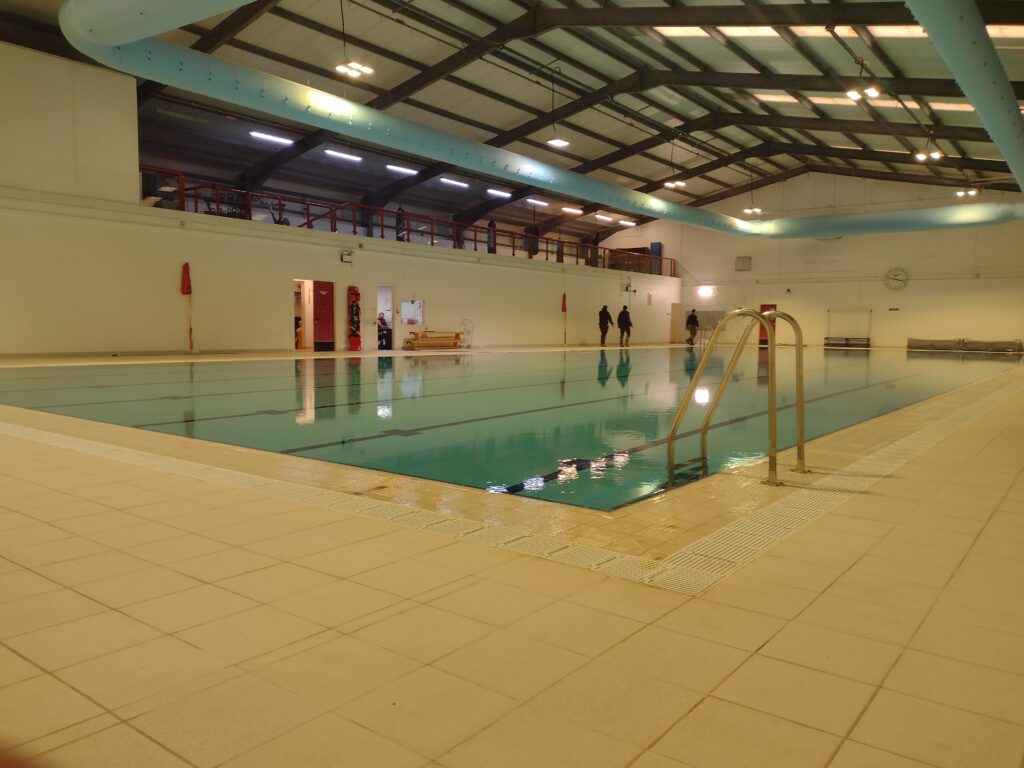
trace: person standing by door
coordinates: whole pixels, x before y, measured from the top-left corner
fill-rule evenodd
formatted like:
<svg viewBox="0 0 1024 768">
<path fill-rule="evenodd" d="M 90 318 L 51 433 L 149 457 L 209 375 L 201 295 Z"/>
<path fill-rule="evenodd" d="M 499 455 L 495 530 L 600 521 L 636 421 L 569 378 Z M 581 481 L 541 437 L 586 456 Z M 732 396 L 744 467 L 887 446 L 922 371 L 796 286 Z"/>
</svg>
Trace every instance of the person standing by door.
<svg viewBox="0 0 1024 768">
<path fill-rule="evenodd" d="M 396 241 L 404 242 L 408 240 L 408 230 L 405 212 L 401 205 L 399 205 L 396 210 L 395 223 L 395 237 Z"/>
<path fill-rule="evenodd" d="M 686 326 L 689 333 L 689 336 L 686 343 L 690 346 L 694 345 L 695 338 L 699 328 L 699 321 L 695 309 L 691 309 L 686 319 Z"/>
<path fill-rule="evenodd" d="M 620 346 L 628 346 L 631 333 L 632 323 L 629 311 L 627 306 L 623 305 L 622 309 L 617 317 L 617 325 L 620 332 Z"/>
<path fill-rule="evenodd" d="M 608 309 L 607 305 L 603 305 L 599 313 L 599 328 L 601 336 L 600 339 L 601 346 L 605 346 L 606 335 L 612 323 L 612 317 Z"/>
</svg>

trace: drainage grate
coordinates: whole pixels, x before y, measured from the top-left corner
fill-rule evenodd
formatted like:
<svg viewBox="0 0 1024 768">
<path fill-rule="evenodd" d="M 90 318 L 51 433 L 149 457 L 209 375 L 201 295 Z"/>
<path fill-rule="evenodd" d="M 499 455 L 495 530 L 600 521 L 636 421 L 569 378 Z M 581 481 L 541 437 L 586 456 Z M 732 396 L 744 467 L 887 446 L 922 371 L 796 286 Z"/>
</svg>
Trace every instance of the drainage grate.
<svg viewBox="0 0 1024 768">
<path fill-rule="evenodd" d="M 704 556 L 684 550 L 666 559 L 663 563 L 712 574 L 724 575 L 737 567 L 736 563 L 725 560 Z"/>
<path fill-rule="evenodd" d="M 526 536 L 509 542 L 502 546 L 519 553 L 537 556 L 546 556 L 554 552 L 570 547 L 570 543 L 564 540 L 546 536 Z"/>
<path fill-rule="evenodd" d="M 610 551 L 593 547 L 570 545 L 570 546 L 550 553 L 549 558 L 564 563 L 584 568 L 592 569 L 615 558 L 616 554 Z"/>
<path fill-rule="evenodd" d="M 439 523 L 430 525 L 427 530 L 437 533 L 454 537 L 463 537 L 487 527 L 485 523 L 459 518 L 449 518 L 444 521 Z"/>
<path fill-rule="evenodd" d="M 656 561 L 632 555 L 618 555 L 617 557 L 596 567 L 595 570 L 608 575 L 635 581 L 643 581 L 660 568 L 661 564 Z"/>
<path fill-rule="evenodd" d="M 680 568 L 671 568 L 658 572 L 647 582 L 654 586 L 671 589 L 685 594 L 698 595 L 707 589 L 719 580 L 721 576 Z"/>
<path fill-rule="evenodd" d="M 520 530 L 504 526 L 494 525 L 482 529 L 464 536 L 465 540 L 472 541 L 493 546 L 502 546 L 517 539 L 525 538 L 527 534 Z"/>
</svg>

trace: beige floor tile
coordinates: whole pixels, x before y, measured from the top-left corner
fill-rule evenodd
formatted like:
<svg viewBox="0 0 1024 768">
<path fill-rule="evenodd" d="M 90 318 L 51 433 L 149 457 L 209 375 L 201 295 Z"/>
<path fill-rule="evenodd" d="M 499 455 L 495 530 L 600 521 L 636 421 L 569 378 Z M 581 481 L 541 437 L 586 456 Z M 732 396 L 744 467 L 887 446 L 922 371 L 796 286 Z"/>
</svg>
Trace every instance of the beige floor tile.
<svg viewBox="0 0 1024 768">
<path fill-rule="evenodd" d="M 104 505 L 78 498 L 63 500 L 57 503 L 34 506 L 29 510 L 22 507 L 22 511 L 38 520 L 43 521 L 55 522 L 109 511 L 109 508 Z M 22 504 L 28 499 L 19 499 Z"/>
<path fill-rule="evenodd" d="M 1024 645 L 1018 635 L 952 621 L 928 617 L 909 645 L 918 650 L 975 664 L 1024 675 Z"/>
<path fill-rule="evenodd" d="M 295 561 L 297 565 L 342 578 L 346 578 L 378 568 L 401 559 L 398 555 L 390 553 L 364 542 L 355 542 L 300 558 Z"/>
<path fill-rule="evenodd" d="M 108 530 L 90 533 L 89 537 L 105 545 L 121 549 L 167 539 L 175 538 L 181 535 L 181 530 L 153 521 L 142 521 L 135 525 L 119 527 Z"/>
<path fill-rule="evenodd" d="M 105 606 L 67 589 L 59 589 L 0 604 L 0 637 L 11 637 L 70 621 L 107 610 Z"/>
<path fill-rule="evenodd" d="M 702 595 L 703 599 L 787 619 L 793 619 L 818 596 L 817 592 L 776 584 L 767 583 L 736 574 L 720 582 Z"/>
<path fill-rule="evenodd" d="M 335 708 L 377 689 L 381 686 L 407 674 L 420 667 L 421 663 L 350 636 L 339 636 L 326 642 L 255 668 L 255 674 L 307 701 L 326 708 Z"/>
<path fill-rule="evenodd" d="M 58 527 L 75 534 L 86 536 L 90 534 L 127 526 L 137 525 L 141 522 L 140 518 L 119 510 L 109 510 L 94 514 L 71 518 L 59 522 Z"/>
<path fill-rule="evenodd" d="M 606 653 L 601 658 L 618 665 L 623 669 L 656 678 L 693 691 L 704 693 L 711 691 L 749 656 L 746 652 L 720 644 L 714 643 L 656 627 L 647 627 Z"/>
<path fill-rule="evenodd" d="M 273 557 L 283 561 L 291 561 L 336 547 L 337 542 L 314 531 L 292 531 L 285 534 L 246 545 L 246 549 Z"/>
<path fill-rule="evenodd" d="M 83 557 L 101 552 L 107 551 L 107 547 L 89 539 L 73 536 L 72 537 L 34 544 L 6 551 L 4 557 L 25 567 L 32 568 L 47 564 Z"/>
<path fill-rule="evenodd" d="M 275 559 L 241 549 L 232 548 L 201 555 L 174 562 L 174 569 L 204 582 L 212 582 L 256 571 L 277 564 Z"/>
<path fill-rule="evenodd" d="M 643 748 L 649 746 L 701 700 L 699 694 L 651 677 L 630 671 L 604 660 L 597 660 L 576 671 L 538 696 L 531 704 Z"/>
<path fill-rule="evenodd" d="M 569 596 L 568 601 L 642 622 L 652 622 L 690 599 L 687 595 L 620 579 L 606 579 Z"/>
<path fill-rule="evenodd" d="M 349 581 L 337 580 L 285 598 L 274 602 L 274 606 L 324 626 L 334 627 L 400 602 L 400 597 Z"/>
<path fill-rule="evenodd" d="M 451 544 L 451 538 L 413 529 L 401 529 L 374 538 L 369 543 L 388 552 L 397 554 L 403 557 L 412 557 L 425 554 Z M 432 564 L 448 567 L 443 559 Z M 429 559 L 423 562 L 431 562 Z"/>
<path fill-rule="evenodd" d="M 448 539 L 446 544 L 442 547 L 423 552 L 415 556 L 417 560 L 446 568 L 458 572 L 463 575 L 471 575 L 514 559 L 517 554 L 493 547 L 462 541 L 452 542 Z M 379 547 L 379 540 L 371 543 Z"/>
<path fill-rule="evenodd" d="M 1018 768 L 1024 754 L 1024 729 L 1018 726 L 901 694 L 882 690 L 872 702 L 850 737 L 857 741 L 944 768 Z"/>
<path fill-rule="evenodd" d="M 353 576 L 351 580 L 404 597 L 411 598 L 463 577 L 458 572 L 434 565 L 413 560 L 401 560 Z"/>
<path fill-rule="evenodd" d="M 124 553 L 112 550 L 61 562 L 36 567 L 38 572 L 66 586 L 74 586 L 141 570 L 151 566 L 148 562 Z"/>
<path fill-rule="evenodd" d="M 843 567 L 820 565 L 781 558 L 770 555 L 762 555 L 743 567 L 740 573 L 744 577 L 811 591 L 821 592 L 832 583 L 843 571 Z"/>
<path fill-rule="evenodd" d="M 824 768 L 840 740 L 823 732 L 725 701 L 710 698 L 705 700 L 668 732 L 651 750 L 699 768 L 736 768 L 749 766 L 759 768 Z"/>
<path fill-rule="evenodd" d="M 283 768 L 287 766 L 301 766 L 305 768 L 364 768 L 368 766 L 375 768 L 418 768 L 423 765 L 423 758 L 337 715 L 325 714 L 224 764 L 224 768 Z"/>
<path fill-rule="evenodd" d="M 200 768 L 211 768 L 252 749 L 315 717 L 318 713 L 300 700 L 260 679 L 246 674 L 171 703 L 133 719 L 132 725 L 157 742 Z"/>
<path fill-rule="evenodd" d="M 14 752 L 18 757 L 27 760 L 33 768 L 54 768 L 53 763 L 46 758 L 38 757 L 56 749 L 83 739 L 119 724 L 118 718 L 108 712 L 81 721 L 20 745 Z"/>
<path fill-rule="evenodd" d="M 0 541 L 0 553 L 6 554 L 21 548 L 35 544 L 56 541 L 70 538 L 74 536 L 61 529 L 51 525 L 42 523 L 33 523 L 35 524 L 5 530 Z"/>
<path fill-rule="evenodd" d="M 824 529 L 858 534 L 876 538 L 884 537 L 892 530 L 893 526 L 891 522 L 868 519 L 861 517 L 848 516 L 843 513 L 843 505 L 825 514 L 812 525 Z"/>
<path fill-rule="evenodd" d="M 469 739 L 441 759 L 442 764 L 450 768 L 478 768 L 485 765 L 489 768 L 566 768 L 573 766 L 592 768 L 623 768 L 630 765 L 640 750 L 636 747 L 549 712 L 534 708 L 519 709 L 481 733 Z"/>
<path fill-rule="evenodd" d="M 265 540 L 272 540 L 276 537 L 293 533 L 294 529 L 284 520 L 276 518 L 265 518 L 261 519 L 243 519 L 238 522 L 233 522 L 227 525 L 204 529 L 202 536 L 234 546 L 242 546 Z"/>
<path fill-rule="evenodd" d="M 52 677 L 43 675 L 12 684 L 0 689 L 0 740 L 8 749 L 103 713 L 102 709 L 71 688 Z"/>
<path fill-rule="evenodd" d="M 427 757 L 435 758 L 472 736 L 513 708 L 513 700 L 431 667 L 423 667 L 341 707 L 341 713 L 381 735 Z"/>
<path fill-rule="evenodd" d="M 785 621 L 771 616 L 697 598 L 687 603 L 656 622 L 657 626 L 750 651 L 758 649 L 785 625 Z"/>
<path fill-rule="evenodd" d="M 685 764 L 657 754 L 653 752 L 645 752 L 633 763 L 630 764 L 630 768 L 688 768 Z"/>
<path fill-rule="evenodd" d="M 903 648 L 898 646 L 794 621 L 786 626 L 760 650 L 760 654 L 870 684 L 879 684 L 892 667 Z"/>
<path fill-rule="evenodd" d="M 90 597 L 111 607 L 118 608 L 152 599 L 198 586 L 200 582 L 177 572 L 158 566 L 153 566 L 145 569 L 80 585 L 77 589 Z"/>
<path fill-rule="evenodd" d="M 522 557 L 480 573 L 484 578 L 540 594 L 558 598 L 565 598 L 599 582 L 605 580 L 607 577 L 575 567 L 531 557 Z"/>
<path fill-rule="evenodd" d="M 829 768 L 931 768 L 926 764 L 887 752 L 852 741 L 845 741 L 833 761 L 829 764 Z"/>
<path fill-rule="evenodd" d="M 90 494 L 96 501 L 112 508 L 122 510 L 171 500 L 170 496 L 158 492 L 135 488 L 125 483 L 123 490 L 107 493 L 97 493 L 95 489 L 90 489 Z"/>
<path fill-rule="evenodd" d="M 755 655 L 714 691 L 714 696 L 841 736 L 845 735 L 862 711 L 875 690 L 872 686 L 761 656 Z"/>
<path fill-rule="evenodd" d="M 908 650 L 900 659 L 885 682 L 886 688 L 990 717 L 1024 725 L 1024 676 L 1000 671 L 916 651 Z"/>
<path fill-rule="evenodd" d="M 268 603 L 333 582 L 333 577 L 288 563 L 280 563 L 269 567 L 219 581 L 218 586 L 262 603 Z"/>
<path fill-rule="evenodd" d="M 125 607 L 124 612 L 137 619 L 166 633 L 173 633 L 211 621 L 256 606 L 254 601 L 213 585 L 202 585 Z"/>
<path fill-rule="evenodd" d="M 392 617 L 387 618 L 354 632 L 354 636 L 376 645 L 427 663 L 431 662 L 487 635 L 494 631 L 494 627 L 462 616 L 427 605 L 419 605 Z"/>
<path fill-rule="evenodd" d="M 154 563 L 164 565 L 228 549 L 228 545 L 194 534 L 184 534 L 175 537 L 126 548 L 125 552 L 142 559 Z"/>
<path fill-rule="evenodd" d="M 352 518 L 321 527 L 317 532 L 338 541 L 349 543 L 361 541 L 400 530 L 400 526 L 383 521 L 366 518 L 352 517 Z"/>
<path fill-rule="evenodd" d="M 866 555 L 849 569 L 840 579 L 841 586 L 861 577 L 866 580 L 887 581 L 899 584 L 918 585 L 934 588 L 941 588 L 948 582 L 956 568 L 956 563 L 942 564 L 922 564 L 871 555 Z"/>
<path fill-rule="evenodd" d="M 826 591 L 827 595 L 846 598 L 888 607 L 922 616 L 930 609 L 941 590 L 939 587 L 910 582 L 902 571 L 890 571 L 887 575 L 872 566 L 873 558 L 866 557 L 844 574 Z M 930 566 L 914 566 L 910 564 L 897 564 L 893 561 L 887 561 L 902 568 L 927 570 Z M 857 568 L 862 563 L 867 563 L 863 569 Z"/>
<path fill-rule="evenodd" d="M 436 599 L 432 603 L 436 607 L 497 626 L 505 626 L 541 609 L 553 602 L 553 598 L 493 581 L 482 580 Z"/>
<path fill-rule="evenodd" d="M 158 694 L 223 669 L 225 663 L 175 638 L 162 637 L 81 663 L 61 670 L 57 676 L 109 709 L 115 709 Z"/>
<path fill-rule="evenodd" d="M 967 532 L 951 530 L 946 527 L 940 527 L 929 521 L 926 525 L 909 524 L 905 523 L 894 527 L 887 537 L 891 540 L 900 541 L 929 546 L 949 549 L 963 554 L 974 544 L 976 537 L 976 531 Z M 978 525 L 973 521 L 956 521 L 962 523 L 966 522 L 966 526 Z M 936 516 L 934 519 L 943 519 Z"/>
<path fill-rule="evenodd" d="M 0 644 L 0 689 L 4 686 L 42 674 L 42 670 Z"/>
<path fill-rule="evenodd" d="M 323 627 L 267 605 L 254 608 L 220 618 L 199 626 L 176 633 L 178 638 L 229 663 L 236 663 L 278 649 L 322 631 Z"/>
<path fill-rule="evenodd" d="M 169 500 L 150 501 L 137 505 L 122 508 L 137 516 L 152 520 L 160 520 L 172 524 L 176 519 L 189 515 L 202 515 L 209 512 L 210 506 L 182 498 L 174 498 Z"/>
<path fill-rule="evenodd" d="M 11 648 L 46 670 L 55 670 L 155 638 L 159 632 L 125 615 L 112 611 L 106 611 L 79 619 L 14 637 L 7 638 L 4 642 Z"/>
<path fill-rule="evenodd" d="M 509 629 L 525 634 L 547 643 L 590 656 L 598 655 L 641 629 L 643 624 L 616 615 L 568 602 L 558 602 L 545 607 L 509 625 Z"/>
<path fill-rule="evenodd" d="M 805 610 L 800 616 L 801 622 L 848 634 L 898 645 L 905 645 L 914 633 L 920 621 L 920 615 L 915 612 L 908 612 L 856 600 L 825 594 Z"/>
<path fill-rule="evenodd" d="M 136 768 L 140 766 L 147 768 L 188 768 L 188 764 L 134 729 L 122 724 L 104 730 L 43 754 L 39 759 L 39 767 L 50 766 L 54 768 L 77 768 L 87 766 L 102 766 L 106 768 Z"/>
<path fill-rule="evenodd" d="M 61 589 L 61 584 L 44 577 L 38 573 L 20 567 L 12 564 L 13 570 L 0 574 L 0 603 L 5 603 L 36 595 Z"/>
<path fill-rule="evenodd" d="M 518 700 L 525 700 L 564 677 L 587 661 L 587 657 L 539 641 L 518 633 L 505 630 L 498 630 L 436 661 L 435 666 L 489 689 Z"/>
</svg>

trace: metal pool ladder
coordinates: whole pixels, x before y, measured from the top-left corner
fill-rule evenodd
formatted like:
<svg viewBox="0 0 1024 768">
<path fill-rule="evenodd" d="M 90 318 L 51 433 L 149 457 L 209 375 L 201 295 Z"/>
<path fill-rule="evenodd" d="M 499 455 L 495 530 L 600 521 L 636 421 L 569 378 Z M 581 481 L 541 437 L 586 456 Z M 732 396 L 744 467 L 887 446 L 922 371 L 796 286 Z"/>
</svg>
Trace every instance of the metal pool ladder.
<svg viewBox="0 0 1024 768">
<path fill-rule="evenodd" d="M 807 473 L 805 462 L 803 356 L 803 332 L 796 320 L 787 313 L 773 310 L 762 313 L 750 308 L 740 308 L 727 313 L 714 329 L 684 397 L 677 410 L 667 442 L 668 487 L 673 487 L 676 469 L 694 462 L 675 463 L 675 444 L 678 437 L 678 431 L 690 403 L 693 399 L 706 366 L 721 334 L 730 321 L 738 317 L 746 317 L 750 319 L 739 340 L 713 399 L 709 405 L 700 433 L 701 456 L 700 461 L 702 474 L 707 474 L 707 435 L 715 412 L 731 379 L 751 332 L 759 324 L 765 329 L 768 343 L 768 412 L 769 424 L 768 447 L 769 466 L 767 484 L 780 485 L 777 474 L 777 400 L 776 377 L 776 344 L 775 329 L 770 320 L 780 319 L 788 323 L 793 330 L 796 353 L 795 358 L 797 448 L 797 473 Z"/>
</svg>

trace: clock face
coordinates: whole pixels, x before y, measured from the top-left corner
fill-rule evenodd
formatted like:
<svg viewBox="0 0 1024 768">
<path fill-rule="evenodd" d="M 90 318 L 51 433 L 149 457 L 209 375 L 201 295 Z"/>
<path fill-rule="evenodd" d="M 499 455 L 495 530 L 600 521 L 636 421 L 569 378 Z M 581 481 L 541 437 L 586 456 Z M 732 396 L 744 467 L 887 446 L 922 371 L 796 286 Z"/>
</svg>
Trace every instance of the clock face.
<svg viewBox="0 0 1024 768">
<path fill-rule="evenodd" d="M 909 275 L 906 270 L 899 268 L 892 268 L 885 274 L 884 281 L 887 288 L 894 290 L 905 288 L 909 280 Z"/>
</svg>

